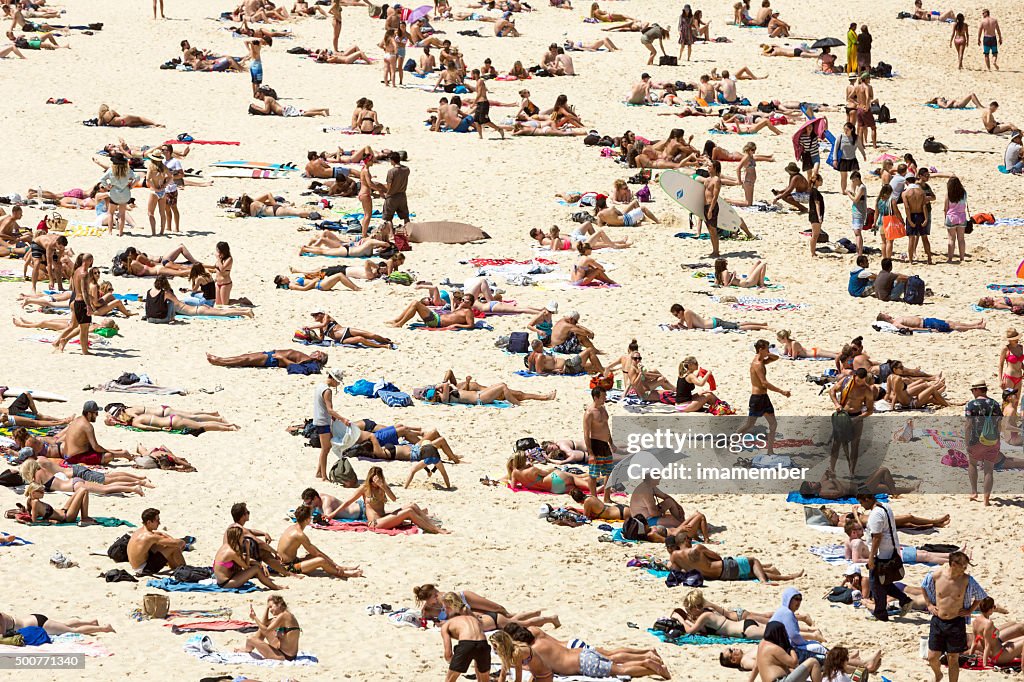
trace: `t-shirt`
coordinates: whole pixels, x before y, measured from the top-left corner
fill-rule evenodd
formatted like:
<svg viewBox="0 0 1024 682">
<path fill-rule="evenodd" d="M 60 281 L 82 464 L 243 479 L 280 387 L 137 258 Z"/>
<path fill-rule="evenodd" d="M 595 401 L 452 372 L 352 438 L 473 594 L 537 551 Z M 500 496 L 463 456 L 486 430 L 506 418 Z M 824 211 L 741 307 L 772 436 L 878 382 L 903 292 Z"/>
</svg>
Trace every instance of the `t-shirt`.
<svg viewBox="0 0 1024 682">
<path fill-rule="evenodd" d="M 893 199 L 898 202 L 906 186 L 906 177 L 895 173 L 892 177 L 889 184 L 893 191 Z"/>
<path fill-rule="evenodd" d="M 386 183 L 389 188 L 388 195 L 391 196 L 406 193 L 410 171 L 409 167 L 400 165 L 391 168 L 388 172 L 386 178 Z"/>
<path fill-rule="evenodd" d="M 1004 167 L 1009 170 L 1010 168 L 1021 160 L 1022 149 L 1022 145 L 1011 141 L 1007 146 L 1004 155 Z"/>
<path fill-rule="evenodd" d="M 877 274 L 874 281 L 875 293 L 879 300 L 888 301 L 891 295 L 894 286 L 897 280 L 897 274 L 890 271 L 882 271 Z"/>
<path fill-rule="evenodd" d="M 852 677 L 841 671 L 837 671 L 828 678 L 823 682 L 852 682 Z"/>
<path fill-rule="evenodd" d="M 644 39 L 648 41 L 652 41 L 660 39 L 665 37 L 663 30 L 660 26 L 655 25 L 649 28 L 642 33 Z"/>
<path fill-rule="evenodd" d="M 871 47 L 873 38 L 870 34 L 862 33 L 858 36 L 857 49 L 858 54 L 867 54 L 871 52 Z"/>
<path fill-rule="evenodd" d="M 823 222 L 824 210 L 825 209 L 823 196 L 817 188 L 812 187 L 809 192 L 809 210 L 808 215 L 811 223 L 819 223 Z"/>
<path fill-rule="evenodd" d="M 997 443 L 1002 414 L 999 403 L 988 396 L 984 396 L 970 401 L 965 405 L 965 415 L 968 419 L 967 446 L 978 445 L 983 435 L 995 438 Z"/>
<path fill-rule="evenodd" d="M 857 141 L 857 137 L 843 134 L 839 139 L 840 156 L 842 160 L 856 160 Z"/>
<path fill-rule="evenodd" d="M 871 273 L 865 268 L 858 267 L 851 271 L 848 287 L 848 293 L 852 296 L 857 297 L 861 297 L 867 287 L 871 285 L 870 277 Z"/>
<path fill-rule="evenodd" d="M 164 162 L 164 165 L 170 173 L 173 178 L 182 173 L 183 171 L 183 167 L 181 162 L 178 158 L 173 158 Z M 168 185 L 167 190 L 172 192 L 178 190 L 178 185 L 173 181 Z"/>
<path fill-rule="evenodd" d="M 876 501 L 869 514 L 865 530 L 866 537 L 870 538 L 869 548 L 873 543 L 875 535 L 880 535 L 881 539 L 878 548 L 876 558 L 884 560 L 891 559 L 896 551 L 901 551 L 895 527 L 895 518 L 891 509 L 883 503 Z"/>
<path fill-rule="evenodd" d="M 313 410 L 313 424 L 316 426 L 328 426 L 332 423 L 323 394 L 331 389 L 326 383 L 322 382 L 316 385 L 315 390 Z"/>
</svg>

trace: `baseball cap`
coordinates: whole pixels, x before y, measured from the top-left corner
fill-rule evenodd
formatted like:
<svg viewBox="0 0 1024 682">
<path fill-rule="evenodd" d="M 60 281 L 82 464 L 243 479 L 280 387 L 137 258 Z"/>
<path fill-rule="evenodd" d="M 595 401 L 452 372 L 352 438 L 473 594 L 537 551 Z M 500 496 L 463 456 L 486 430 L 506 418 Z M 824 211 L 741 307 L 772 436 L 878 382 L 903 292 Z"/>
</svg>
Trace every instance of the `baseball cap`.
<svg viewBox="0 0 1024 682">
<path fill-rule="evenodd" d="M 82 410 L 82 414 L 93 413 L 98 413 L 100 410 L 99 405 L 94 401 L 91 400 L 84 403 Z"/>
<path fill-rule="evenodd" d="M 845 570 L 844 576 L 860 575 L 861 571 L 859 566 L 856 564 L 850 564 Z"/>
<path fill-rule="evenodd" d="M 551 511 L 551 506 L 547 504 L 542 504 L 539 509 L 538 514 L 538 518 L 547 518 Z"/>
</svg>

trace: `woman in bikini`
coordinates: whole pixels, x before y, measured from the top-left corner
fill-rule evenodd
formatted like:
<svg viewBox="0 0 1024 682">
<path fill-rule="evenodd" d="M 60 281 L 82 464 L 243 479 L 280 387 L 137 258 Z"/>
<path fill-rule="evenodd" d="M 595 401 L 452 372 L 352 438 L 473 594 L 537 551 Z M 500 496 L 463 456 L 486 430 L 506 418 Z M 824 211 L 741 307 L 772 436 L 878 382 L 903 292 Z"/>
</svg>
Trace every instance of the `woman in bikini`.
<svg viewBox="0 0 1024 682">
<path fill-rule="evenodd" d="M 715 273 L 714 277 L 716 285 L 722 287 L 734 286 L 741 288 L 763 288 L 767 287 L 766 278 L 766 263 L 760 260 L 756 261 L 745 278 L 741 277 L 736 273 L 727 270 L 727 260 L 723 258 L 717 258 L 714 265 Z"/>
<path fill-rule="evenodd" d="M 64 524 L 73 523 L 82 516 L 77 525 L 81 526 L 96 525 L 96 521 L 88 515 L 89 497 L 89 491 L 83 487 L 79 487 L 61 510 L 56 510 L 50 505 L 42 501 L 45 491 L 44 486 L 37 483 L 30 483 L 25 490 L 25 496 L 28 500 L 28 511 L 31 523 Z"/>
<path fill-rule="evenodd" d="M 338 53 L 339 47 L 339 40 L 342 27 L 342 7 L 341 0 L 332 0 L 327 12 L 331 19 L 332 31 L 332 46 L 334 51 Z"/>
<path fill-rule="evenodd" d="M 219 587 L 232 589 L 241 587 L 254 578 L 271 590 L 287 589 L 286 585 L 281 587 L 272 581 L 267 571 L 257 558 L 249 558 L 247 547 L 242 542 L 244 532 L 241 526 L 233 525 L 228 528 L 225 534 L 225 541 L 214 557 L 213 566 L 213 573 Z"/>
<path fill-rule="evenodd" d="M 965 51 L 969 38 L 969 33 L 968 26 L 962 13 L 958 13 L 955 18 L 954 24 L 949 42 L 950 47 L 955 47 L 958 59 L 958 69 L 963 71 L 963 60 Z"/>
<path fill-rule="evenodd" d="M 838 353 L 828 351 L 814 347 L 808 350 L 796 340 L 791 337 L 791 331 L 783 329 L 777 333 L 777 340 L 783 344 L 783 356 L 790 359 L 796 360 L 806 358 L 822 358 L 835 359 L 839 357 Z"/>
<path fill-rule="evenodd" d="M 754 134 L 765 128 L 770 129 L 775 135 L 781 135 L 783 131 L 773 125 L 768 118 L 763 118 L 753 124 L 748 124 L 742 123 L 736 114 L 727 113 L 713 126 L 713 130 L 717 130 L 724 133 L 743 134 Z"/>
<path fill-rule="evenodd" d="M 1024 376 L 1024 347 L 1020 342 L 1020 335 L 1014 328 L 1010 328 L 1005 331 L 1006 342 L 1000 352 L 998 373 L 1002 389 L 1013 389 L 1017 390 L 1014 400 L 1015 408 L 1019 403 L 1019 399 L 1022 380 Z"/>
<path fill-rule="evenodd" d="M 519 109 L 514 117 L 516 121 L 537 120 L 547 119 L 546 115 L 542 118 L 539 107 L 530 99 L 530 93 L 528 89 L 523 89 L 518 92 L 521 99 Z M 517 62 L 509 76 L 516 77 L 516 67 L 523 69 L 521 62 Z M 530 76 L 523 68 L 524 77 Z"/>
<path fill-rule="evenodd" d="M 238 206 L 243 216 L 255 217 L 260 218 L 274 216 L 290 216 L 318 220 L 320 216 L 316 211 L 306 208 L 301 208 L 278 203 L 275 197 L 269 193 L 256 197 L 252 197 L 247 194 L 243 194 L 238 201 Z"/>
<path fill-rule="evenodd" d="M 62 446 L 58 439 L 61 436 L 53 437 L 37 436 L 30 434 L 26 427 L 18 427 L 13 430 L 11 437 L 15 442 L 18 449 L 28 448 L 32 450 L 34 456 L 50 458 L 63 459 Z"/>
<path fill-rule="evenodd" d="M 614 285 L 618 283 L 607 276 L 603 266 L 590 255 L 594 249 L 589 244 L 581 242 L 577 246 L 580 257 L 573 266 L 570 277 L 570 282 L 582 286 L 589 285 L 596 281 Z"/>
<path fill-rule="evenodd" d="M 215 305 L 228 305 L 230 302 L 230 296 L 232 287 L 231 270 L 233 266 L 233 258 L 231 254 L 230 247 L 227 242 L 221 241 L 216 244 L 216 261 L 214 267 L 216 290 Z"/>
<path fill-rule="evenodd" d="M 133 416 L 146 416 L 169 417 L 188 419 L 200 422 L 222 422 L 226 423 L 218 412 L 196 411 L 187 411 L 165 405 L 159 406 L 127 406 L 122 403 L 112 403 L 105 406 L 104 411 L 109 412 L 116 410 L 123 410 L 127 414 Z"/>
<path fill-rule="evenodd" d="M 118 127 L 144 127 L 148 126 L 159 127 L 164 127 L 163 125 L 155 122 L 147 118 L 133 115 L 120 115 L 105 104 L 101 104 L 99 108 L 97 120 L 99 126 Z"/>
<path fill-rule="evenodd" d="M 395 80 L 396 75 L 395 73 L 397 66 L 396 62 L 398 49 L 395 31 L 390 28 L 386 30 L 382 40 L 378 45 L 384 52 L 383 66 L 384 72 L 382 83 L 386 86 L 397 87 Z"/>
<path fill-rule="evenodd" d="M 547 470 L 529 462 L 524 453 L 517 453 L 506 461 L 506 475 L 502 480 L 507 482 L 510 487 L 515 488 L 520 487 L 528 489 L 557 494 L 564 494 L 575 488 L 588 490 L 587 477 L 553 469 Z"/>
<path fill-rule="evenodd" d="M 40 614 L 32 614 L 28 617 L 18 618 L 6 613 L 0 613 L 0 631 L 5 632 L 33 626 L 42 628 L 48 635 L 59 635 L 69 633 L 73 633 L 90 635 L 115 631 L 111 625 L 100 625 L 97 620 L 86 621 L 79 619 L 74 619 L 66 621 L 57 621 Z"/>
<path fill-rule="evenodd" d="M 162 236 L 169 221 L 169 209 L 166 196 L 168 187 L 172 181 L 172 176 L 165 166 L 163 153 L 155 152 L 149 157 L 150 162 L 146 174 L 145 185 L 150 191 L 147 204 L 147 212 L 151 229 L 151 236 L 156 236 L 156 215 L 159 210 L 161 227 L 160 232 Z"/>
<path fill-rule="evenodd" d="M 681 155 L 675 158 L 667 158 L 642 142 L 637 141 L 630 144 L 626 156 L 627 167 L 636 168 L 667 169 L 677 169 L 686 166 L 694 166 L 698 164 L 699 160 L 696 154 Z"/>
<path fill-rule="evenodd" d="M 442 609 L 437 618 L 440 621 L 446 620 L 452 614 L 460 614 L 468 610 L 480 621 L 483 631 L 487 632 L 499 630 L 512 623 L 525 627 L 541 627 L 550 624 L 557 628 L 561 625 L 558 615 L 544 617 L 541 610 L 537 610 L 507 615 L 500 612 L 483 610 L 477 611 L 470 607 L 462 594 L 455 592 L 446 592 L 439 598 Z"/>
<path fill-rule="evenodd" d="M 703 150 L 703 156 L 709 160 L 715 160 L 723 162 L 739 162 L 743 159 L 743 155 L 731 152 L 717 145 L 713 141 L 709 140 L 705 143 Z M 774 155 L 763 155 L 754 154 L 754 161 L 774 162 Z"/>
<path fill-rule="evenodd" d="M 502 665 L 498 680 L 506 680 L 511 672 L 514 680 L 521 680 L 524 667 L 529 671 L 534 682 L 553 682 L 554 677 L 551 668 L 540 656 L 535 654 L 530 645 L 513 640 L 509 634 L 503 631 L 499 631 L 489 637 L 490 644 L 499 657 Z"/>
<path fill-rule="evenodd" d="M 600 8 L 598 3 L 594 2 L 591 7 L 590 14 L 590 18 L 602 23 L 606 23 L 629 22 L 636 21 L 636 19 L 617 13 L 610 13 L 605 11 Z"/>
<path fill-rule="evenodd" d="M 268 598 L 267 605 L 262 618 L 258 617 L 252 607 L 250 607 L 250 619 L 258 626 L 258 633 L 248 637 L 244 648 L 237 650 L 243 652 L 257 652 L 266 660 L 294 660 L 298 654 L 301 629 L 295 617 L 288 609 L 286 602 L 282 597 L 274 595 Z"/>
<path fill-rule="evenodd" d="M 604 502 L 600 498 L 588 495 L 581 490 L 574 488 L 569 493 L 570 497 L 578 504 L 580 504 L 585 515 L 592 520 L 598 519 L 602 520 L 623 521 L 628 520 L 631 516 L 629 505 L 620 503 Z M 585 452 L 580 461 L 584 463 L 587 461 L 587 456 Z M 559 463 L 569 463 L 567 460 Z"/>
<path fill-rule="evenodd" d="M 695 623 L 706 614 L 720 617 L 722 620 L 716 622 L 730 628 L 729 623 L 742 624 L 744 632 L 740 634 L 721 635 L 728 637 L 745 637 L 753 639 L 763 639 L 763 632 L 757 636 L 746 635 L 745 630 L 752 622 L 765 627 L 774 613 L 764 613 L 752 612 L 742 608 L 728 609 L 706 600 L 701 590 L 692 590 L 683 597 L 683 606 L 674 610 L 671 615 L 672 619 L 676 620 L 682 623 Z M 813 627 L 813 621 L 810 616 L 797 612 L 796 617 L 799 622 L 801 633 L 808 639 L 819 641 L 823 639 L 822 633 Z M 712 631 L 707 634 L 718 634 Z M 687 633 L 691 634 L 688 628 Z"/>
<path fill-rule="evenodd" d="M 573 243 L 585 243 L 595 250 L 605 248 L 621 249 L 631 247 L 632 243 L 629 239 L 617 240 L 611 239 L 604 230 L 596 230 L 592 222 L 587 222 L 574 230 L 568 237 L 560 236 L 560 229 L 556 226 L 552 226 L 550 234 L 546 234 L 541 228 L 532 228 L 529 234 L 532 239 L 536 240 L 539 246 L 555 251 L 565 251 L 573 249 Z"/>
<path fill-rule="evenodd" d="M 374 237 L 360 238 L 354 241 L 345 241 L 333 232 L 328 230 L 322 230 L 322 234 L 314 236 L 307 245 L 300 247 L 300 256 L 305 254 L 344 257 L 364 257 L 373 256 L 378 251 L 386 250 L 392 243 L 384 238 L 379 239 Z M 378 236 L 385 237 L 383 233 L 374 233 Z"/>
<path fill-rule="evenodd" d="M 1016 622 L 1009 623 L 997 628 L 992 619 L 995 608 L 994 598 L 986 597 L 980 601 L 978 609 L 981 615 L 975 616 L 971 624 L 974 640 L 969 655 L 981 655 L 984 666 L 1011 665 L 1015 659 L 1020 658 L 1024 644 L 1024 623 Z"/>
<path fill-rule="evenodd" d="M 348 500 L 341 505 L 342 509 L 360 500 L 364 500 L 367 520 L 370 527 L 385 530 L 394 529 L 409 521 L 427 533 L 438 534 L 449 534 L 450 532 L 434 524 L 428 516 L 428 510 L 419 507 L 415 503 L 403 506 L 393 512 L 387 512 L 385 506 L 388 501 L 397 501 L 396 497 L 386 482 L 382 469 L 378 465 L 369 469 L 364 482 Z"/>
<path fill-rule="evenodd" d="M 146 478 L 129 473 L 96 471 L 81 465 L 72 465 L 70 472 L 55 461 L 47 458 L 29 459 L 22 464 L 20 472 L 25 482 L 41 484 L 45 492 L 54 492 L 73 493 L 83 488 L 93 494 L 105 495 L 127 493 L 144 495 L 142 488 L 155 488 Z M 70 473 L 71 477 L 65 474 Z"/>
<path fill-rule="evenodd" d="M 154 282 L 153 288 L 147 294 L 147 300 L 151 297 L 158 298 L 161 291 L 168 305 L 172 305 L 175 313 L 186 316 L 229 317 L 239 317 L 254 318 L 254 312 L 251 307 L 215 307 L 202 304 L 186 303 L 177 298 L 165 276 L 159 275 Z M 153 318 L 153 314 L 146 317 Z"/>
<path fill-rule="evenodd" d="M 556 128 L 570 127 L 575 128 L 582 128 L 583 124 L 581 119 L 577 115 L 568 103 L 567 95 L 562 94 L 557 97 L 554 105 L 549 113 L 552 126 Z"/>
<path fill-rule="evenodd" d="M 159 263 L 149 258 L 146 254 L 140 253 L 133 247 L 129 247 L 125 252 L 124 258 L 125 268 L 129 276 L 142 277 L 187 277 L 191 269 L 191 264 L 180 264 L 171 259 L 164 258 Z"/>
<path fill-rule="evenodd" d="M 173 414 L 162 416 L 155 414 L 133 414 L 119 404 L 107 405 L 109 409 L 105 418 L 105 423 L 110 426 L 121 425 L 148 431 L 168 431 L 188 429 L 194 435 L 198 435 L 205 431 L 237 431 L 240 427 L 223 421 L 219 418 L 194 419 Z"/>
<path fill-rule="evenodd" d="M 389 131 L 383 125 L 379 123 L 377 112 L 373 110 L 373 104 L 372 100 L 367 99 L 360 114 L 358 128 L 359 132 L 366 134 L 379 135 Z"/>
<path fill-rule="evenodd" d="M 904 408 L 918 409 L 933 405 L 939 407 L 946 407 L 950 405 L 942 395 L 946 388 L 945 380 L 941 378 L 933 379 L 915 379 L 909 380 L 893 372 L 886 380 L 886 397 L 895 409 Z"/>
<path fill-rule="evenodd" d="M 315 289 L 321 291 L 331 291 L 336 284 L 340 283 L 347 288 L 354 291 L 361 290 L 344 273 L 340 272 L 332 276 L 313 278 L 297 277 L 293 280 L 289 277 L 281 275 L 274 277 L 275 288 L 280 289 L 298 291 L 309 291 Z"/>
<path fill-rule="evenodd" d="M 947 526 L 950 521 L 950 515 L 934 518 L 919 517 L 911 514 L 899 514 L 894 516 L 896 528 L 921 529 L 942 528 Z M 856 507 L 851 511 L 842 514 L 828 507 L 823 506 L 819 509 L 830 525 L 843 528 L 847 519 L 853 518 L 862 527 L 866 526 L 868 515 L 861 509 Z M 820 497 L 820 491 L 813 494 Z"/>
<path fill-rule="evenodd" d="M 392 347 L 392 341 L 385 337 L 366 331 L 349 327 L 341 327 L 328 313 L 318 311 L 311 314 L 318 324 L 303 328 L 319 336 L 321 341 L 330 339 L 336 342 L 351 345 L 360 345 L 372 348 L 388 348 Z"/>
<path fill-rule="evenodd" d="M 413 588 L 416 605 L 421 611 L 421 616 L 426 620 L 442 621 L 447 619 L 446 611 L 441 602 L 442 592 L 433 584 L 424 584 Z M 466 590 L 455 593 L 459 596 L 463 605 L 476 613 L 497 614 L 507 617 L 512 615 L 505 607 L 474 592 Z"/>
<path fill-rule="evenodd" d="M 515 405 L 527 400 L 549 401 L 556 397 L 556 391 L 545 394 L 535 394 L 511 390 L 504 382 L 485 387 L 474 383 L 470 385 L 478 386 L 477 390 L 456 387 L 453 374 L 449 371 L 444 383 L 435 386 L 432 395 L 428 389 L 428 401 L 434 403 L 476 405 L 493 404 L 499 401 L 505 401 Z"/>
<path fill-rule="evenodd" d="M 744 145 L 742 152 L 742 157 L 737 168 L 737 178 L 742 186 L 744 191 L 744 202 L 730 201 L 734 206 L 752 206 L 754 202 L 754 189 L 757 177 L 755 153 L 757 148 L 755 142 L 749 142 Z"/>
</svg>

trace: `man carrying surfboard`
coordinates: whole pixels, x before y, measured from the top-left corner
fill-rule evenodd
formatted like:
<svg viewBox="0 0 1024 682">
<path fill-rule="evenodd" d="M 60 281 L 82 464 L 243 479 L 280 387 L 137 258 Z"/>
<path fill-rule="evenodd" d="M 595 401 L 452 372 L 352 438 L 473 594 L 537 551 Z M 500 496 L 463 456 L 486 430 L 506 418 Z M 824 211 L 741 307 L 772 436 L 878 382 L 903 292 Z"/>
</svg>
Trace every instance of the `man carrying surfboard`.
<svg viewBox="0 0 1024 682">
<path fill-rule="evenodd" d="M 712 248 L 711 258 L 719 257 L 719 245 L 718 222 L 719 207 L 718 201 L 721 190 L 721 163 L 714 159 L 710 165 L 710 175 L 704 182 L 704 220 L 708 227 Z"/>
</svg>

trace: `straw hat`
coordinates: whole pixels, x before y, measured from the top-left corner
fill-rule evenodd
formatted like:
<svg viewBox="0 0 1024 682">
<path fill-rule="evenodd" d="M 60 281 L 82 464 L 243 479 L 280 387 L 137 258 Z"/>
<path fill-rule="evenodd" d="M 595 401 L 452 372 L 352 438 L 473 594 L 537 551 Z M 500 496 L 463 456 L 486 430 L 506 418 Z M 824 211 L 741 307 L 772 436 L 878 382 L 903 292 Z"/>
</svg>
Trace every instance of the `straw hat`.
<svg viewBox="0 0 1024 682">
<path fill-rule="evenodd" d="M 165 161 L 165 157 L 162 152 L 158 151 L 153 151 L 149 156 L 150 160 L 154 161 L 161 162 L 161 163 Z"/>
<path fill-rule="evenodd" d="M 1010 342 L 1016 341 L 1020 339 L 1020 335 L 1015 328 L 1008 328 L 1005 333 L 1007 341 Z"/>
<path fill-rule="evenodd" d="M 971 390 L 987 390 L 987 383 L 985 379 L 976 379 L 971 385 Z"/>
</svg>

